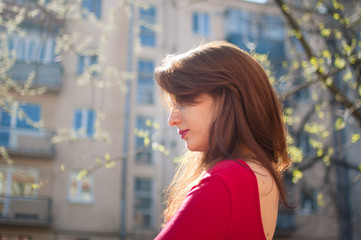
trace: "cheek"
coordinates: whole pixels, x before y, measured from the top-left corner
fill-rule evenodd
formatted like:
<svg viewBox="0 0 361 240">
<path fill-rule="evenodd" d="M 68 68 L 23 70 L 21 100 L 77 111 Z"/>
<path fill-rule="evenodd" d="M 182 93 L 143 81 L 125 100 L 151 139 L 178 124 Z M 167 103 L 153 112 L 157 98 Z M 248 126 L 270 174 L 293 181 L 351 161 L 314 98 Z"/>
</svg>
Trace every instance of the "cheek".
<svg viewBox="0 0 361 240">
<path fill-rule="evenodd" d="M 211 136 L 210 135 L 211 129 L 214 123 L 214 122 L 213 118 L 209 117 L 211 118 L 207 119 L 207 122 L 204 123 L 204 132 L 203 134 L 204 138 L 203 136 L 204 141 L 203 143 L 208 149 L 209 144 L 209 140 Z"/>
<path fill-rule="evenodd" d="M 209 136 L 209 134 L 214 123 L 214 121 L 213 116 L 208 116 L 207 120 L 204 122 L 205 130 L 206 131 L 208 136 Z"/>
<path fill-rule="evenodd" d="M 200 151 L 204 151 L 208 150 L 209 144 L 210 132 L 211 122 L 208 122 L 203 125 L 203 126 L 201 134 L 199 134 L 198 144 L 199 144 Z"/>
</svg>

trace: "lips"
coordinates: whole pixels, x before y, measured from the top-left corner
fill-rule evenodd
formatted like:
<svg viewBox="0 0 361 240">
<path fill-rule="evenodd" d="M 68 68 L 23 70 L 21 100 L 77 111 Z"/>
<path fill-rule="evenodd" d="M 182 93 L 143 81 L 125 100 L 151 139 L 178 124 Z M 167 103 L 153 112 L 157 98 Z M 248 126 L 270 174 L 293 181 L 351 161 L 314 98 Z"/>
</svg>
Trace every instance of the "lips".
<svg viewBox="0 0 361 240">
<path fill-rule="evenodd" d="M 189 131 L 189 129 L 185 129 L 187 130 L 179 130 L 179 134 L 181 135 L 182 139 L 184 139 L 186 135 Z"/>
</svg>

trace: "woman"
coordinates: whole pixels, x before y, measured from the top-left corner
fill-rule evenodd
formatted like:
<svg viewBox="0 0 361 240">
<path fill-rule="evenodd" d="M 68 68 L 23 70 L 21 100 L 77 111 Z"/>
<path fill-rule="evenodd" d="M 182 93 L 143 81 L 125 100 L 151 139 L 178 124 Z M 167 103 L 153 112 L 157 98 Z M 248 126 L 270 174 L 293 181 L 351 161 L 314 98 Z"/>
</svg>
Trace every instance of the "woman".
<svg viewBox="0 0 361 240">
<path fill-rule="evenodd" d="M 179 55 L 167 56 L 155 71 L 156 81 L 169 101 L 170 108 L 169 125 L 177 127 L 181 138 L 185 141 L 188 150 L 168 190 L 167 208 L 164 213 L 165 225 L 155 240 L 172 239 L 196 240 L 207 239 L 245 239 L 249 240 L 272 239 L 276 225 L 279 197 L 286 203 L 285 195 L 280 175 L 290 164 L 286 149 L 286 137 L 280 104 L 264 70 L 251 56 L 237 47 L 227 42 L 212 42 Z"/>
</svg>

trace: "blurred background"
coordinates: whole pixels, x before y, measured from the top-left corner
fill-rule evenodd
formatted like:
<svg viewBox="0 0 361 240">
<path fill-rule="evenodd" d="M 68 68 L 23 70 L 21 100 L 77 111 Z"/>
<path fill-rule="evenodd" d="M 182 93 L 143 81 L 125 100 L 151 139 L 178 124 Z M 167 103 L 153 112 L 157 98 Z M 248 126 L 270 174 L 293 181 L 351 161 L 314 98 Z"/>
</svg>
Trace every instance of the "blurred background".
<svg viewBox="0 0 361 240">
<path fill-rule="evenodd" d="M 170 182 L 185 146 L 176 131 L 167 126 L 167 113 L 163 108 L 160 93 L 153 79 L 154 68 L 166 54 L 183 52 L 206 42 L 217 40 L 228 41 L 251 53 L 265 68 L 283 103 L 288 131 L 289 154 L 294 165 L 284 174 L 289 200 L 295 209 L 280 208 L 275 239 L 306 240 L 361 240 L 361 139 L 361 85 L 361 2 L 356 0 L 156 0 L 0 0 L 0 240 L 101 240 L 125 239 L 144 240 L 153 239 L 160 230 L 164 205 L 164 190 Z"/>
</svg>

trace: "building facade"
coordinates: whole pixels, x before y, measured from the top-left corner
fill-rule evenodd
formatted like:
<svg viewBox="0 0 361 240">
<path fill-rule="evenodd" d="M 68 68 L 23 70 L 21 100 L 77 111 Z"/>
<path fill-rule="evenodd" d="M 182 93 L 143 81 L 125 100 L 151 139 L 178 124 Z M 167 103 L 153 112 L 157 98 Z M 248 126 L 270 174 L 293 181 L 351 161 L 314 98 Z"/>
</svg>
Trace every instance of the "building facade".
<svg viewBox="0 0 361 240">
<path fill-rule="evenodd" d="M 102 36 L 107 35 L 107 43 L 103 46 L 101 54 L 78 54 L 73 51 L 67 51 L 60 56 L 54 54 L 57 31 L 47 31 L 43 37 L 43 25 L 35 24 L 24 25 L 28 35 L 24 38 L 15 34 L 8 36 L 9 48 L 17 52 L 16 63 L 7 73 L 18 82 L 25 82 L 29 73 L 35 69 L 38 75 L 34 81 L 38 85 L 47 87 L 48 91 L 38 96 L 19 97 L 20 107 L 34 123 L 42 119 L 45 124 L 40 128 L 36 128 L 16 115 L 17 108 L 11 113 L 1 110 L 0 145 L 7 147 L 11 159 L 2 159 L 0 169 L 0 239 L 46 239 L 71 240 L 152 239 L 159 232 L 162 221 L 163 191 L 173 176 L 177 158 L 185 148 L 175 129 L 167 128 L 167 112 L 163 109 L 160 93 L 153 79 L 154 68 L 166 54 L 183 52 L 204 42 L 215 40 L 227 40 L 248 51 L 252 50 L 267 55 L 273 64 L 276 77 L 283 74 L 282 63 L 287 57 L 287 32 L 285 23 L 272 1 L 211 0 L 207 1 L 165 0 L 132 1 L 119 7 L 117 0 L 84 0 L 79 2 L 83 14 L 92 13 L 93 18 L 109 23 L 113 7 L 119 12 L 112 31 L 107 31 L 106 24 L 95 29 L 87 17 L 66 24 L 68 31 L 80 35 L 76 44 L 80 44 L 90 35 L 93 39 L 88 48 L 97 49 L 102 42 Z M 301 206 L 293 211 L 281 211 L 275 239 L 338 239 L 337 216 L 334 210 L 314 210 L 314 200 L 303 196 L 296 187 L 292 189 Z M 111 66 L 125 73 L 120 82 L 111 81 L 110 75 L 97 69 L 99 63 Z M 8 1 L 20 5 L 28 1 Z"/>
</svg>

